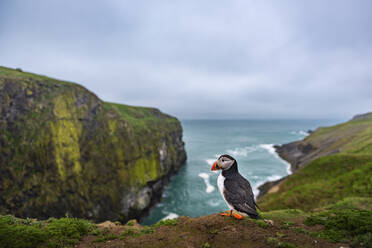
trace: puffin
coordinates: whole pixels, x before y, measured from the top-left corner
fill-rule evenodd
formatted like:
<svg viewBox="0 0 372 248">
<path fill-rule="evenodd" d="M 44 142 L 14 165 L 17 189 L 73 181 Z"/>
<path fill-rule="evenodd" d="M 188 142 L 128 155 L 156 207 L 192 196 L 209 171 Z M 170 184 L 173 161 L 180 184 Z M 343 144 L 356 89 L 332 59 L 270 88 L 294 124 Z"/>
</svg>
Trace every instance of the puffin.
<svg viewBox="0 0 372 248">
<path fill-rule="evenodd" d="M 240 220 L 247 216 L 254 219 L 258 219 L 259 215 L 256 209 L 258 206 L 255 201 L 253 192 L 250 184 L 248 180 L 246 179 L 239 173 L 237 161 L 229 155 L 225 154 L 220 156 L 213 164 L 211 168 L 212 171 L 222 170 L 218 177 L 217 182 L 219 190 L 222 196 L 229 207 L 229 211 L 220 213 L 220 215 L 225 216 L 232 216 L 235 218 Z"/>
</svg>

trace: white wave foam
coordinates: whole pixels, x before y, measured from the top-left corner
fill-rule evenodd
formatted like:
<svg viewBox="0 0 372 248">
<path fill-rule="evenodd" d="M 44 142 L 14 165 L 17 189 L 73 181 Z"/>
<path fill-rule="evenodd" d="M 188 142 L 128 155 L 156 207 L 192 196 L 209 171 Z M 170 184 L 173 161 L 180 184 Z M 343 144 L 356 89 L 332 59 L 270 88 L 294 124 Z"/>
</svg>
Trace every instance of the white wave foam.
<svg viewBox="0 0 372 248">
<path fill-rule="evenodd" d="M 258 183 L 257 183 L 254 185 L 252 185 L 252 189 L 254 196 L 254 197 L 256 200 L 259 193 L 258 187 L 262 184 L 264 183 L 260 182 Z"/>
<path fill-rule="evenodd" d="M 206 193 L 210 193 L 214 191 L 215 189 L 215 187 L 210 184 L 209 179 L 210 176 L 206 173 L 199 173 L 199 175 L 198 176 L 204 179 L 204 181 L 206 185 Z"/>
<path fill-rule="evenodd" d="M 245 147 L 240 147 L 233 149 L 228 149 L 227 152 L 233 156 L 241 156 L 245 157 L 249 155 L 248 154 L 257 150 L 257 147 L 255 146 L 247 146 Z"/>
<path fill-rule="evenodd" d="M 256 199 L 259 193 L 258 187 L 269 181 L 274 181 L 278 180 L 282 178 L 282 176 L 276 175 L 272 175 L 267 177 L 266 176 L 265 180 L 260 181 L 256 182 L 253 186 L 252 184 L 252 190 L 254 194 L 255 198 Z"/>
<path fill-rule="evenodd" d="M 291 170 L 291 166 L 290 163 L 289 163 L 281 158 L 279 156 L 276 152 L 273 144 L 260 144 L 259 147 L 260 147 L 267 150 L 267 151 L 278 159 L 284 164 L 286 165 L 287 175 L 292 174 Z"/>
<path fill-rule="evenodd" d="M 309 135 L 309 133 L 308 132 L 303 130 L 298 130 L 300 131 L 291 131 L 290 133 L 294 135 L 298 135 L 305 136 L 305 137 Z"/>
<path fill-rule="evenodd" d="M 219 206 L 220 204 L 220 202 L 213 199 L 209 201 L 208 200 L 208 204 L 213 207 Z"/>
<path fill-rule="evenodd" d="M 310 134 L 308 132 L 301 130 L 300 129 L 299 134 L 300 134 L 304 136 L 308 136 Z"/>
<path fill-rule="evenodd" d="M 174 219 L 179 217 L 179 215 L 175 213 L 169 213 L 168 215 L 161 219 L 163 220 L 170 219 Z"/>
<path fill-rule="evenodd" d="M 259 147 L 260 147 L 267 150 L 270 154 L 276 155 L 276 152 L 273 144 L 260 144 Z"/>
<path fill-rule="evenodd" d="M 280 175 L 273 175 L 268 177 L 267 176 L 267 181 L 275 181 L 283 177 L 279 176 Z"/>
</svg>

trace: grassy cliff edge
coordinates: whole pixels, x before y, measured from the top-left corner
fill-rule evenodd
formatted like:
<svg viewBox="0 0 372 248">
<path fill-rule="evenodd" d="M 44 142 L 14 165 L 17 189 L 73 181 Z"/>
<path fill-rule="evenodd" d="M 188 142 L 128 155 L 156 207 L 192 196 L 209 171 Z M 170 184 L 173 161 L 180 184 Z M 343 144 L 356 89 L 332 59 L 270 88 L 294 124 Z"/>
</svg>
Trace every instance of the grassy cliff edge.
<svg viewBox="0 0 372 248">
<path fill-rule="evenodd" d="M 363 118 L 355 117 L 350 121 L 333 126 L 319 128 L 303 140 L 294 142 L 277 147 L 278 154 L 284 159 L 291 163 L 294 173 L 286 178 L 277 182 L 273 182 L 265 189 L 268 193 L 259 197 L 260 205 L 265 209 L 299 208 L 305 210 L 309 210 L 327 205 L 343 199 L 343 198 L 355 196 L 360 197 L 372 197 L 372 148 L 372 114 L 363 114 Z M 265 188 L 264 184 L 261 188 Z"/>
<path fill-rule="evenodd" d="M 233 218 L 214 214 L 197 218 L 181 217 L 171 220 L 163 220 L 152 226 L 141 226 L 134 220 L 129 221 L 124 225 L 107 221 L 98 225 L 85 220 L 71 218 L 51 219 L 44 221 L 25 219 L 18 219 L 11 216 L 0 216 L 0 241 L 4 247 L 18 248 L 39 247 L 152 247 L 199 247 L 203 248 L 220 247 L 274 247 L 278 248 L 315 247 L 370 247 L 371 243 L 372 209 L 371 199 L 361 198 L 349 198 L 344 201 L 329 206 L 321 211 L 309 213 L 296 209 L 277 210 L 260 213 L 263 218 L 270 219 L 270 223 L 263 220 L 254 220 L 247 218 L 241 221 Z"/>
</svg>

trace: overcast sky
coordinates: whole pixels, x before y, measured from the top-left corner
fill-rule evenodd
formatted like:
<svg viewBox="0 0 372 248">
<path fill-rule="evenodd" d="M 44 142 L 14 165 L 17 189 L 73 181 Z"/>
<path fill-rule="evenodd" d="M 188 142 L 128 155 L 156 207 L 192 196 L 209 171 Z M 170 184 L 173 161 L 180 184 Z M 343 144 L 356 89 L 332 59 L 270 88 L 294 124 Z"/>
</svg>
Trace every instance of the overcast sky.
<svg viewBox="0 0 372 248">
<path fill-rule="evenodd" d="M 271 1 L 257 0 L 227 1 L 187 0 L 182 1 L 142 0 L 129 1 L 121 0 L 82 1 L 72 0 L 0 0 L 0 64 L 79 83 L 96 93 L 102 100 L 134 105 L 158 107 L 164 112 L 184 118 L 348 118 L 357 113 L 372 111 L 372 1 L 367 0 Z"/>
</svg>

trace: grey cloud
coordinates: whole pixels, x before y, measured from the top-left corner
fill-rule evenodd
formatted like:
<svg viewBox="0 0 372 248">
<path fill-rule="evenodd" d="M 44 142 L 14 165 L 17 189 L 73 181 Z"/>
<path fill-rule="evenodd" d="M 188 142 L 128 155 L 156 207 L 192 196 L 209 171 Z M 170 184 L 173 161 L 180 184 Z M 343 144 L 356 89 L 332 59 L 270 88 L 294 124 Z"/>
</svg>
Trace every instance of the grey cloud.
<svg viewBox="0 0 372 248">
<path fill-rule="evenodd" d="M 368 31 L 372 18 L 370 11 L 372 4 L 368 0 L 350 1 L 199 1 L 56 1 L 38 0 L 30 1 L 10 0 L 0 2 L 0 52 L 1 64 L 81 83 L 104 100 L 136 105 L 153 106 L 182 118 L 262 118 L 312 118 L 347 118 L 354 114 L 371 110 L 372 104 L 372 70 L 372 33 Z"/>
</svg>

